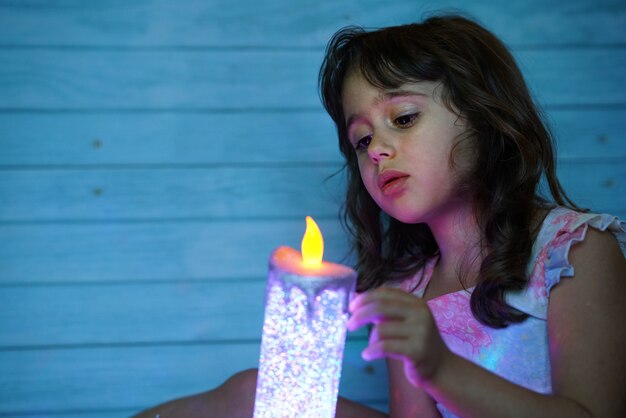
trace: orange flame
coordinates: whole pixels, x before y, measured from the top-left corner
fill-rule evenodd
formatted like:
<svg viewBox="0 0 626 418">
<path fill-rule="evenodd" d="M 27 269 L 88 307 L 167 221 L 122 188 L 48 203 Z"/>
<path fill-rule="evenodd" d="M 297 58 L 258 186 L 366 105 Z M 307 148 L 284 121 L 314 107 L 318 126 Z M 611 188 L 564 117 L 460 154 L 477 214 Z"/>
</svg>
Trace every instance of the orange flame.
<svg viewBox="0 0 626 418">
<path fill-rule="evenodd" d="M 306 216 L 306 229 L 302 240 L 301 247 L 302 257 L 304 266 L 309 267 L 319 267 L 322 263 L 324 247 L 323 237 L 319 228 L 311 216 Z"/>
</svg>

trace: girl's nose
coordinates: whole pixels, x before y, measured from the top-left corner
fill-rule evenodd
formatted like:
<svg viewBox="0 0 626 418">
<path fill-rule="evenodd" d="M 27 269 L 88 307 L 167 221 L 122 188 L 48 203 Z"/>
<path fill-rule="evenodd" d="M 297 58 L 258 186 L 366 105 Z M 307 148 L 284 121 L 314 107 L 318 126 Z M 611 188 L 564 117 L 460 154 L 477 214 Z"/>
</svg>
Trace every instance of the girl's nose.
<svg viewBox="0 0 626 418">
<path fill-rule="evenodd" d="M 373 136 L 369 145 L 367 149 L 369 156 L 371 160 L 374 164 L 378 164 L 384 159 L 392 157 L 394 153 L 392 147 L 383 139 L 378 136 Z"/>
</svg>

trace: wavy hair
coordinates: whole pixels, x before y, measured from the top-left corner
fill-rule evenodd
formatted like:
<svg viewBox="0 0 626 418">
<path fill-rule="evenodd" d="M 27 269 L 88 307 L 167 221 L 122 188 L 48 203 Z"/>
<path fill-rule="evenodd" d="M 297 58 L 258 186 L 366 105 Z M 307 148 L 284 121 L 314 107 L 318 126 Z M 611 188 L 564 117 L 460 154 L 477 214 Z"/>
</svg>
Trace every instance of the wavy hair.
<svg viewBox="0 0 626 418">
<path fill-rule="evenodd" d="M 386 215 L 371 198 L 361 180 L 355 151 L 348 140 L 342 102 L 342 87 L 347 73 L 353 69 L 360 71 L 368 82 L 377 88 L 394 89 L 406 83 L 422 81 L 441 82 L 443 103 L 465 119 L 470 133 L 456 143 L 470 140 L 475 160 L 472 168 L 462 176 L 462 189 L 472 197 L 476 221 L 482 231 L 482 250 L 486 255 L 481 264 L 478 281 L 471 295 L 471 308 L 475 317 L 484 324 L 497 328 L 522 321 L 528 316 L 505 304 L 506 291 L 523 289 L 528 282 L 527 267 L 538 226 L 536 219 L 540 210 L 549 204 L 538 193 L 539 181 L 544 176 L 554 203 L 578 209 L 566 195 L 557 178 L 551 134 L 531 96 L 515 60 L 501 41 L 482 26 L 462 16 L 433 16 L 421 23 L 391 27 L 369 32 L 360 27 L 351 26 L 339 30 L 329 41 L 319 75 L 320 94 L 325 108 L 336 124 L 340 149 L 345 159 L 347 175 L 347 192 L 342 219 L 352 238 L 352 248 L 356 251 L 360 291 L 376 287 L 388 281 L 407 277 L 423 267 L 427 259 L 438 254 L 438 247 L 427 224 L 405 224 Z M 449 162 L 454 165 L 455 146 Z"/>
</svg>

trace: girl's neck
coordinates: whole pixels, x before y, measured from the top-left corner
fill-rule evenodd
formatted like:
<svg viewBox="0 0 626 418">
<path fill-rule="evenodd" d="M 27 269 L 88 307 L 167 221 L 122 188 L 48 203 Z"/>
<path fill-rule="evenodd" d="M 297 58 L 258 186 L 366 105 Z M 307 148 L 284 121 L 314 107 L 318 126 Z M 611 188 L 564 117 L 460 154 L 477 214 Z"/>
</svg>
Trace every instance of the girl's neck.
<svg viewBox="0 0 626 418">
<path fill-rule="evenodd" d="M 481 248 L 482 233 L 476 221 L 472 206 L 466 203 L 457 208 L 446 216 L 442 216 L 428 224 L 439 247 L 440 258 L 433 274 L 438 284 L 453 291 L 461 285 L 460 279 L 463 279 L 463 286 L 470 287 L 475 284 L 484 254 Z"/>
<path fill-rule="evenodd" d="M 471 205 L 464 205 L 459 207 L 448 216 L 441 216 L 428 224 L 439 247 L 440 257 L 431 277 L 424 297 L 428 299 L 463 289 L 471 288 L 476 285 L 479 278 L 481 264 L 488 251 L 483 244 L 483 232 L 479 227 L 473 212 Z M 534 209 L 529 227 L 535 237 L 551 208 L 547 206 L 540 206 Z"/>
</svg>

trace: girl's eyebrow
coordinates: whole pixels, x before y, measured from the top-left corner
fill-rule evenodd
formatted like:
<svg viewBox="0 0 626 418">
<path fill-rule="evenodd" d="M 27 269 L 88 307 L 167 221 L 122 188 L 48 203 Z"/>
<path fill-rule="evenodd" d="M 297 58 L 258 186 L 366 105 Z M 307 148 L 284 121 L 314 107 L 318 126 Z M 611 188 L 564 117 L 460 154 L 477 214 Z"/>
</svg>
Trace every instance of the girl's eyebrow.
<svg viewBox="0 0 626 418">
<path fill-rule="evenodd" d="M 400 89 L 398 90 L 391 90 L 383 92 L 378 100 L 381 101 L 390 100 L 397 97 L 409 97 L 414 96 L 429 97 L 428 93 L 416 91 L 412 90 Z"/>
<path fill-rule="evenodd" d="M 401 97 L 429 97 L 428 94 L 411 90 L 402 89 L 398 90 L 391 90 L 382 92 L 374 99 L 373 104 L 375 106 L 379 104 L 384 102 L 391 101 L 396 98 Z M 347 118 L 346 123 L 346 130 L 349 132 L 351 125 L 361 118 L 358 114 L 352 114 Z"/>
</svg>

